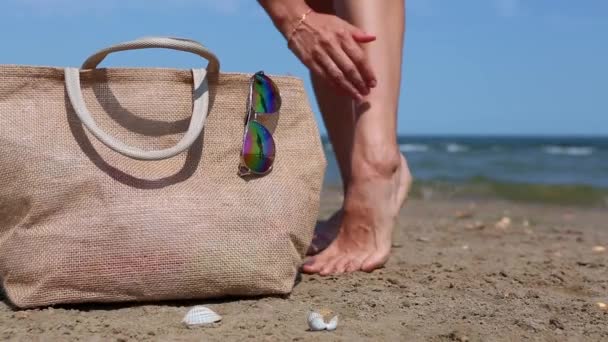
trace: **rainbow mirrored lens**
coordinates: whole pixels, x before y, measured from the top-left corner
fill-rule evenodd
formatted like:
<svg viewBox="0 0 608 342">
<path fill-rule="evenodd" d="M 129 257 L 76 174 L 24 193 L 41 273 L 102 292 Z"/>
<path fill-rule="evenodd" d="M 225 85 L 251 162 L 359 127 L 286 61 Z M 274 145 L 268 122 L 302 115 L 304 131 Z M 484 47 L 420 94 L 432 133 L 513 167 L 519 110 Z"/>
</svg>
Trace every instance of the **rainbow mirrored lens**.
<svg viewBox="0 0 608 342">
<path fill-rule="evenodd" d="M 267 172 L 270 168 L 272 166 L 275 155 L 275 144 L 271 134 L 263 125 L 255 121 L 251 121 L 248 125 L 248 129 L 244 139 L 242 156 L 245 164 L 251 171 L 259 174 Z"/>
<path fill-rule="evenodd" d="M 255 74 L 253 78 L 253 108 L 256 113 L 262 113 L 266 114 L 271 113 L 275 113 L 279 111 L 281 104 L 281 100 L 278 88 L 269 77 L 260 72 Z"/>
</svg>

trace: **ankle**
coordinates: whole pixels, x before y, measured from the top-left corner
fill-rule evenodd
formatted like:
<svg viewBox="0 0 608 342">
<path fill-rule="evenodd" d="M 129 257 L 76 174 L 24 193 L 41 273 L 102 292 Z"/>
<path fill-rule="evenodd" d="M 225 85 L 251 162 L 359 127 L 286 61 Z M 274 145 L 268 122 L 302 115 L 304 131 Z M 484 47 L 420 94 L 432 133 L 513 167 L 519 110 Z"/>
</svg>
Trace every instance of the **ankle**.
<svg viewBox="0 0 608 342">
<path fill-rule="evenodd" d="M 352 178 L 356 180 L 358 179 L 381 178 L 389 178 L 395 175 L 399 170 L 401 166 L 401 154 L 398 148 L 395 144 L 379 144 L 374 146 L 366 147 L 361 148 L 359 153 L 354 152 L 352 162 Z"/>
</svg>

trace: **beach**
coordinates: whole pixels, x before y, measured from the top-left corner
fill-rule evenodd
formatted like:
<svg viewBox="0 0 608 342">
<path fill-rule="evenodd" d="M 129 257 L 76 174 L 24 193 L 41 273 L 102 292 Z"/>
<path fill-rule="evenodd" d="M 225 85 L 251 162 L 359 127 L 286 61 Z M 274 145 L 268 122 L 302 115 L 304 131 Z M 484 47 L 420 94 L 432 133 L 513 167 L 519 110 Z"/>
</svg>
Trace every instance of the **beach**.
<svg viewBox="0 0 608 342">
<path fill-rule="evenodd" d="M 179 341 L 400 341 L 459 342 L 495 341 L 608 342 L 608 101 L 606 95 L 608 48 L 606 44 L 608 1 L 305 1 L 160 1 L 4 0 L 0 5 L 0 29 L 5 33 L 0 70 L 0 341 L 100 342 Z M 338 245 L 323 256 L 332 259 L 321 271 L 376 267 L 389 248 L 387 229 L 395 215 L 406 186 L 410 186 L 393 231 L 388 262 L 374 271 L 325 276 L 298 273 L 298 267 L 316 228 L 346 217 Z M 97 300 L 105 303 L 64 304 L 19 310 L 5 292 L 19 305 Z M 207 314 L 208 324 L 185 324 L 195 308 Z M 115 300 L 174 298 L 168 301 L 105 302 Z M 312 325 L 309 318 L 321 313 L 326 321 Z M 187 298 L 232 293 L 228 298 Z M 266 292 L 282 295 L 239 296 Z M 367 250 L 373 243 L 380 253 Z"/>
<path fill-rule="evenodd" d="M 14 311 L 3 300 L 0 304 L 0 339 L 21 341 L 239 341 L 243 340 L 278 341 L 508 341 L 521 340 L 544 341 L 608 341 L 608 309 L 597 303 L 608 303 L 608 251 L 600 247 L 608 247 L 608 212 L 604 206 L 589 207 L 510 201 L 498 198 L 467 198 L 435 195 L 427 189 L 422 196 L 414 194 L 402 211 L 393 246 L 392 257 L 384 268 L 374 272 L 326 277 L 303 275 L 289 297 L 241 298 L 180 302 L 106 305 L 87 305 Z M 205 305 L 222 315 L 224 320 L 214 326 L 188 329 L 180 321 L 192 305 Z M 335 332 L 307 332 L 306 316 L 310 309 L 328 309 L 338 314 L 340 322 Z M 341 194 L 334 188 L 328 187 L 323 192 L 320 217 L 325 219 L 340 206 Z"/>
</svg>

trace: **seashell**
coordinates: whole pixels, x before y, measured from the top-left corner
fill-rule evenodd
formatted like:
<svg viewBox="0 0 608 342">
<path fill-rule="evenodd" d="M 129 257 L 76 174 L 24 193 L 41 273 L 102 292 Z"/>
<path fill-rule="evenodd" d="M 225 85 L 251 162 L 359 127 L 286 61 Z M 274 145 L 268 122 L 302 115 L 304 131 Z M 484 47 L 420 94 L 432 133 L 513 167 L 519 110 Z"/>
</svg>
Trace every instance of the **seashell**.
<svg viewBox="0 0 608 342">
<path fill-rule="evenodd" d="M 470 218 L 474 216 L 474 213 L 471 211 L 459 211 L 455 213 L 455 217 L 459 219 L 465 219 Z"/>
<path fill-rule="evenodd" d="M 190 309 L 183 319 L 182 322 L 189 327 L 215 323 L 221 321 L 222 317 L 210 309 L 204 306 L 196 306 Z"/>
<path fill-rule="evenodd" d="M 503 217 L 502 219 L 495 224 L 496 228 L 503 229 L 507 229 L 511 224 L 511 219 L 508 217 Z"/>
<path fill-rule="evenodd" d="M 470 230 L 476 229 L 480 230 L 485 228 L 485 224 L 483 222 L 479 221 L 475 221 L 475 222 L 467 224 L 465 227 L 468 229 L 472 229 Z"/>
<path fill-rule="evenodd" d="M 308 316 L 308 324 L 311 331 L 321 331 L 325 330 L 330 331 L 336 330 L 338 323 L 338 315 L 334 316 L 327 324 L 325 321 L 323 315 L 317 312 L 311 311 Z"/>
<path fill-rule="evenodd" d="M 308 316 L 308 324 L 311 331 L 320 331 L 325 330 L 327 326 L 324 320 L 322 315 L 316 312 L 310 312 Z"/>
<path fill-rule="evenodd" d="M 333 317 L 326 326 L 326 330 L 331 331 L 336 330 L 338 323 L 338 317 L 337 315 Z"/>
<path fill-rule="evenodd" d="M 606 248 L 603 246 L 594 246 L 592 249 L 593 252 L 600 253 L 606 251 Z"/>
<path fill-rule="evenodd" d="M 321 315 L 322 315 L 325 320 L 328 317 L 334 316 L 335 315 L 334 311 L 328 308 L 322 308 L 316 311 L 317 312 Z"/>
</svg>

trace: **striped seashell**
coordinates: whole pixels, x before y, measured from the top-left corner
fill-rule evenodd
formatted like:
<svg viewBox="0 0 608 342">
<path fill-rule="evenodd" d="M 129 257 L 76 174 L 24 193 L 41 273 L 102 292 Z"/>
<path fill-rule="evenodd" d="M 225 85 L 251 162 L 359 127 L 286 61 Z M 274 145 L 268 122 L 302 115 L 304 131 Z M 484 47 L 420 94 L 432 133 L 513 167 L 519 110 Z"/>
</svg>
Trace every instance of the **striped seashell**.
<svg viewBox="0 0 608 342">
<path fill-rule="evenodd" d="M 325 322 L 323 315 L 317 312 L 311 311 L 308 316 L 308 325 L 311 331 L 321 331 L 325 330 L 332 331 L 336 329 L 338 324 L 338 316 L 334 316 L 329 323 Z"/>
<path fill-rule="evenodd" d="M 222 317 L 210 309 L 204 306 L 196 306 L 191 309 L 188 312 L 185 316 L 182 321 L 187 326 L 191 327 L 209 324 L 215 323 L 221 321 Z"/>
<path fill-rule="evenodd" d="M 336 330 L 338 323 L 338 316 L 336 315 L 327 323 L 326 328 L 329 332 L 330 331 Z"/>
</svg>

